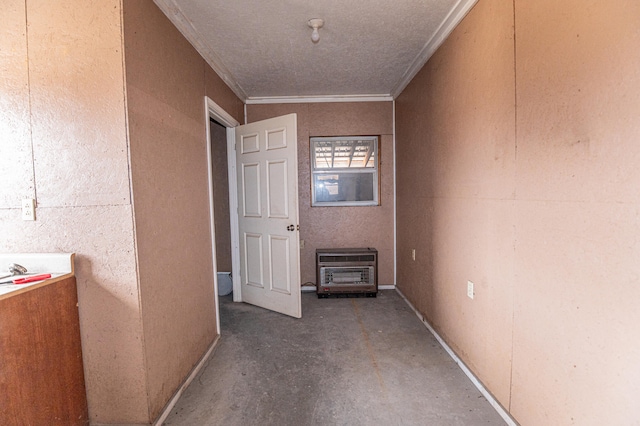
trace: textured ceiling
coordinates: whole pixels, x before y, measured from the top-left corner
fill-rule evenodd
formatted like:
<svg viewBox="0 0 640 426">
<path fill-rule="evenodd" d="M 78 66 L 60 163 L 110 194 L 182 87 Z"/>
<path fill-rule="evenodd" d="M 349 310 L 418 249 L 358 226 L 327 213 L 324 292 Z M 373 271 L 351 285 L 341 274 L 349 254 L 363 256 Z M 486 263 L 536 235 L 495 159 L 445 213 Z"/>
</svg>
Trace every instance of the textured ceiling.
<svg viewBox="0 0 640 426">
<path fill-rule="evenodd" d="M 352 96 L 396 96 L 477 0 L 233 0 L 154 0 L 157 4 L 211 65 L 243 100 L 274 97 Z M 314 45 L 311 40 L 311 31 L 306 22 L 312 18 L 322 18 L 326 22 L 320 30 L 320 42 Z"/>
</svg>

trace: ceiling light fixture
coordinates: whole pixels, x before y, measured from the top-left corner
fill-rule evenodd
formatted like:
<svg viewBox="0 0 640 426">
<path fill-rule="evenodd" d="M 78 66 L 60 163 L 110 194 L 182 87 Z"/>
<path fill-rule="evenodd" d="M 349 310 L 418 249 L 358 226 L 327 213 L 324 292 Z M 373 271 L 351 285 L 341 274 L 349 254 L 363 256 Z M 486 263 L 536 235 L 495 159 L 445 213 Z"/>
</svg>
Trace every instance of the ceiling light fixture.
<svg viewBox="0 0 640 426">
<path fill-rule="evenodd" d="M 319 32 L 319 28 L 322 28 L 324 24 L 324 20 L 319 18 L 313 18 L 315 19 L 310 19 L 307 23 L 309 27 L 313 29 L 312 36 L 311 34 L 311 39 L 313 43 L 318 43 L 320 38 Z"/>
</svg>

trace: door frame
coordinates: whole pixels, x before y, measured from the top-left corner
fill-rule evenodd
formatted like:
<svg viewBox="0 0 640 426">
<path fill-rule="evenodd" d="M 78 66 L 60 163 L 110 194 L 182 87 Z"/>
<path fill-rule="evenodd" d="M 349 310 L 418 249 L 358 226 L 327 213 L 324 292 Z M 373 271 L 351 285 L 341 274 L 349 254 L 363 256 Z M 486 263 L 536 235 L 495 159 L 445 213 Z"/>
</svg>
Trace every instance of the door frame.
<svg viewBox="0 0 640 426">
<path fill-rule="evenodd" d="M 239 276 L 240 268 L 240 257 L 238 236 L 237 195 L 237 179 L 235 171 L 235 129 L 240 123 L 209 97 L 205 95 L 204 100 L 206 128 L 208 181 L 209 193 L 210 225 L 212 252 L 212 259 L 214 279 L 214 301 L 216 308 L 216 324 L 218 336 L 220 332 L 220 321 L 217 274 L 216 250 L 213 187 L 213 173 L 211 127 L 210 118 L 226 127 L 228 172 L 229 186 L 229 201 L 231 236 L 232 273 L 233 289 L 233 300 L 237 302 L 242 301 Z"/>
</svg>

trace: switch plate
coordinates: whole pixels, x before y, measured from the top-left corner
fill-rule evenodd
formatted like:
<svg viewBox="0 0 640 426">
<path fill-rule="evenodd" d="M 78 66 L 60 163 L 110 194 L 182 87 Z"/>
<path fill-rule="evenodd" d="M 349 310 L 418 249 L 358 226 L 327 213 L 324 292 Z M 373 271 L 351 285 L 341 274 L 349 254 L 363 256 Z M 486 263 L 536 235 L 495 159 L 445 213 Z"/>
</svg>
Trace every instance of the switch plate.
<svg viewBox="0 0 640 426">
<path fill-rule="evenodd" d="M 300 240 L 300 249 L 304 249 L 305 247 L 305 240 Z"/>
<path fill-rule="evenodd" d="M 415 261 L 416 259 L 416 250 L 414 249 L 412 249 L 412 260 Z"/>
<path fill-rule="evenodd" d="M 30 198 L 28 199 L 23 199 L 22 202 L 22 220 L 27 221 L 35 221 L 35 199 Z"/>
<path fill-rule="evenodd" d="M 467 284 L 467 295 L 470 299 L 474 299 L 474 283 L 470 281 L 468 281 Z"/>
</svg>

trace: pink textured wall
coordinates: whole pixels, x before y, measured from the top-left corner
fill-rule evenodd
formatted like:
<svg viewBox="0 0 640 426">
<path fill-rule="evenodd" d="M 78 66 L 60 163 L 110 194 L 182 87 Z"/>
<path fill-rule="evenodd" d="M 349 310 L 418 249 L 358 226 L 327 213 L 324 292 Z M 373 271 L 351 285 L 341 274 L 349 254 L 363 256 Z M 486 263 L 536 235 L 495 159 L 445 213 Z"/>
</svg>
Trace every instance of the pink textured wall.
<svg viewBox="0 0 640 426">
<path fill-rule="evenodd" d="M 213 73 L 205 61 L 151 1 L 124 0 L 124 39 L 132 180 L 144 339 L 150 420 L 154 420 L 216 337 L 212 252 L 210 228 L 206 129 L 210 122 L 205 118 L 204 95 L 216 89 L 219 98 L 213 100 L 236 115 L 240 100 L 219 94 L 227 87 L 217 87 L 220 82 L 210 79 L 213 84 L 207 85 L 206 75 Z"/>
<path fill-rule="evenodd" d="M 632 305 L 640 296 L 637 262 L 639 255 L 638 205 L 640 110 L 640 61 L 638 54 L 640 7 L 634 3 L 529 1 L 481 0 L 397 99 L 398 285 L 520 424 L 633 424 L 640 416 L 635 397 L 640 391 L 640 341 L 637 329 L 640 311 Z M 466 297 L 467 279 L 475 282 L 475 299 Z M 411 248 L 417 250 L 417 261 L 411 261 Z"/>
<path fill-rule="evenodd" d="M 640 278 L 638 262 L 640 258 L 640 144 L 640 55 L 640 2 L 562 1 L 539 0 L 535 2 L 516 1 L 517 55 L 516 71 L 518 148 L 516 185 L 517 196 L 515 229 L 517 233 L 514 308 L 518 314 L 514 318 L 513 387 L 512 408 L 513 414 L 532 424 L 548 424 L 550 419 L 563 424 L 632 424 L 640 420 L 640 407 L 637 396 L 640 392 L 640 311 L 635 302 L 640 299 Z"/>
<path fill-rule="evenodd" d="M 19 208 L 22 198 L 35 196 L 34 165 L 32 160 L 31 129 L 29 99 L 29 75 L 25 12 L 25 0 L 15 0 L 3 4 L 0 23 L 3 28 L 3 36 L 0 42 L 0 95 L 0 134 L 2 138 L 0 145 L 0 172 L 3 183 L 0 187 L 0 209 Z"/>
<path fill-rule="evenodd" d="M 348 247 L 375 247 L 379 253 L 379 285 L 394 284 L 393 217 L 393 107 L 391 102 L 365 102 L 361 103 L 318 103 L 294 104 L 247 105 L 247 119 L 251 122 L 295 112 L 298 119 L 298 172 L 300 227 L 300 239 L 305 241 L 305 247 L 300 254 L 302 283 L 316 281 L 315 250 L 319 248 Z M 380 195 L 381 205 L 372 207 L 311 207 L 310 155 L 309 151 L 310 137 L 319 136 L 344 136 L 347 135 L 379 135 L 380 169 L 381 190 Z"/>
<path fill-rule="evenodd" d="M 205 69 L 205 92 L 207 96 L 213 100 L 229 114 L 240 123 L 244 123 L 244 104 L 214 71 L 211 67 L 207 66 Z"/>
<path fill-rule="evenodd" d="M 0 163 L 0 252 L 75 252 L 83 352 L 90 418 L 95 422 L 123 421 L 142 422 L 148 418 L 144 371 L 144 359 L 134 251 L 133 219 L 129 183 L 120 8 L 120 1 L 87 2 L 72 0 L 40 1 L 9 0 L 2 3 L 0 49 Z M 38 205 L 35 222 L 21 221 L 20 200 L 36 196 Z"/>
<path fill-rule="evenodd" d="M 510 394 L 513 249 L 514 230 L 512 225 L 515 161 L 514 130 L 514 96 L 512 6 L 507 2 L 488 1 L 478 4 L 397 100 L 398 286 L 427 318 L 488 387 L 501 403 L 508 407 Z M 467 280 L 474 281 L 477 295 L 473 301 L 466 296 Z M 411 249 L 416 249 L 416 262 L 411 259 Z"/>
<path fill-rule="evenodd" d="M 76 252 L 76 269 L 87 397 L 92 424 L 150 424 L 202 354 L 216 331 L 209 232 L 204 101 L 205 93 L 238 119 L 243 118 L 242 104 L 161 14 L 151 1 L 124 3 L 125 27 L 121 24 L 123 9 L 120 0 L 93 2 L 74 0 L 39 1 L 9 0 L 2 4 L 0 59 L 0 252 Z M 21 221 L 20 201 L 24 198 L 37 198 L 36 222 Z M 127 53 L 127 103 L 125 97 L 123 42 L 131 51 Z M 129 139 L 131 144 L 131 165 L 129 161 Z"/>
</svg>

